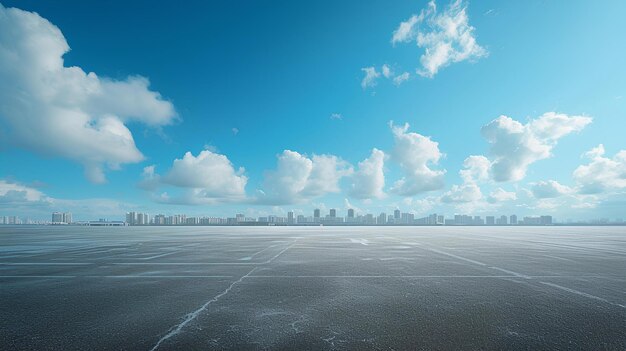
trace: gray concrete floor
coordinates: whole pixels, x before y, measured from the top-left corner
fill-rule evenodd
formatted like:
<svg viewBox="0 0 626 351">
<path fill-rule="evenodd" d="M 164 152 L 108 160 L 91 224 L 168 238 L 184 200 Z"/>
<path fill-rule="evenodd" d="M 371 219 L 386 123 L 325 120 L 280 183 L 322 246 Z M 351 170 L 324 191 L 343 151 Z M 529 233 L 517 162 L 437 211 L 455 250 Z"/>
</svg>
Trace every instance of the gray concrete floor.
<svg viewBox="0 0 626 351">
<path fill-rule="evenodd" d="M 0 350 L 88 350 L 259 349 L 434 349 L 555 349 L 626 350 L 626 227 L 192 227 L 96 228 L 74 227 L 0 227 Z"/>
</svg>

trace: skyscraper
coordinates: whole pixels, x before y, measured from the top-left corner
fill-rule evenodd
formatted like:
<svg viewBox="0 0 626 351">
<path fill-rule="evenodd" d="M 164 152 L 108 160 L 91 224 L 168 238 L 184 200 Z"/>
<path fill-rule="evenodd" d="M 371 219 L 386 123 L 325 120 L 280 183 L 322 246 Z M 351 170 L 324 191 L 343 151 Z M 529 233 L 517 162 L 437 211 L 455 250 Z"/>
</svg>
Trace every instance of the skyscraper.
<svg viewBox="0 0 626 351">
<path fill-rule="evenodd" d="M 394 212 L 394 219 L 400 219 L 401 215 L 401 213 L 399 209 L 396 209 Z"/>
<path fill-rule="evenodd" d="M 350 209 L 352 208 L 348 209 L 347 213 L 347 217 L 350 218 L 354 218 L 355 212 L 354 214 L 354 209 Z"/>
<path fill-rule="evenodd" d="M 320 209 L 315 209 L 314 211 L 314 215 L 313 216 L 315 220 L 316 218 L 316 221 L 319 221 L 320 215 Z"/>
<path fill-rule="evenodd" d="M 510 215 L 510 222 L 509 220 L 510 225 L 517 225 L 518 223 L 517 216 L 513 214 L 514 215 Z"/>
<path fill-rule="evenodd" d="M 294 212 L 290 211 L 287 214 L 287 223 L 290 224 L 295 224 L 294 216 Z"/>
<path fill-rule="evenodd" d="M 493 216 L 486 216 L 486 225 L 494 225 L 495 223 L 495 217 Z"/>
<path fill-rule="evenodd" d="M 330 210 L 329 214 L 331 218 L 336 218 L 336 209 L 330 209 Z"/>
</svg>

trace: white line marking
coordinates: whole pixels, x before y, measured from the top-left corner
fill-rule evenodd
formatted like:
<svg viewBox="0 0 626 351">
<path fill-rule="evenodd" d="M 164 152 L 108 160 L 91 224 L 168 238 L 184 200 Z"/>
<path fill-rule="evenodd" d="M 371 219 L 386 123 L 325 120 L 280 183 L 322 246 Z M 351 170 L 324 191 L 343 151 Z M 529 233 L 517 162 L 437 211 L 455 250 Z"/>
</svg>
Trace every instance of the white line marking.
<svg viewBox="0 0 626 351">
<path fill-rule="evenodd" d="M 531 279 L 531 277 L 530 276 L 519 273 L 501 268 L 493 266 L 489 266 L 489 268 L 504 272 L 512 275 L 518 277 L 526 279 Z"/>
<path fill-rule="evenodd" d="M 431 248 L 426 248 L 426 250 L 427 250 L 444 255 L 451 257 L 468 262 L 478 265 L 483 266 L 487 266 L 487 264 L 477 261 L 463 257 L 459 256 L 449 253 L 439 250 Z"/>
<path fill-rule="evenodd" d="M 616 306 L 618 306 L 622 308 L 626 308 L 626 305 L 611 302 L 603 298 L 593 295 L 569 288 L 556 284 L 548 282 L 540 282 L 540 283 L 568 292 L 581 296 L 585 297 L 610 304 Z"/>
<path fill-rule="evenodd" d="M 148 257 L 142 258 L 139 259 L 145 260 L 149 260 L 157 258 L 159 258 L 171 255 L 176 254 L 180 252 L 181 251 L 177 250 L 176 251 L 165 253 Z"/>
<path fill-rule="evenodd" d="M 202 312 L 207 309 L 209 305 L 217 301 L 222 297 L 229 293 L 234 286 L 240 283 L 251 274 L 255 271 L 257 267 L 254 267 L 253 269 L 226 288 L 223 292 L 217 295 L 208 301 L 198 309 L 186 315 L 185 319 L 159 340 L 154 346 L 151 351 L 158 349 L 161 344 L 168 339 L 180 333 L 184 327 L 196 318 Z"/>
</svg>

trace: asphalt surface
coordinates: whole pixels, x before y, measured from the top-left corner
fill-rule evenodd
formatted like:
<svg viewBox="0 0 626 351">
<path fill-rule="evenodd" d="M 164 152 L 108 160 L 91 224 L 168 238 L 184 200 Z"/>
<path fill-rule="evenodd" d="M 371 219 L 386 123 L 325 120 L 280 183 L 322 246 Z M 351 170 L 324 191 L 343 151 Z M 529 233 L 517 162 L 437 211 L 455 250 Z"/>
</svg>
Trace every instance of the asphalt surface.
<svg viewBox="0 0 626 351">
<path fill-rule="evenodd" d="M 626 350 L 626 227 L 208 227 L 149 227 L 103 228 L 49 227 L 0 227 L 0 350 L 160 350 L 355 349 L 409 350 L 548 349 Z"/>
</svg>

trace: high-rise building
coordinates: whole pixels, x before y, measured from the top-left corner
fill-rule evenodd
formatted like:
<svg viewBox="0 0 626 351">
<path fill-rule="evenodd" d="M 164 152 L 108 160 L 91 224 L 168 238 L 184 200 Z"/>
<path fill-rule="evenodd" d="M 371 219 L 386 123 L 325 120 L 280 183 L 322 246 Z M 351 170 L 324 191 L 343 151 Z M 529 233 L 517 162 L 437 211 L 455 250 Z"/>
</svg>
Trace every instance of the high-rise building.
<svg viewBox="0 0 626 351">
<path fill-rule="evenodd" d="M 329 214 L 331 218 L 336 218 L 336 209 L 330 209 Z"/>
<path fill-rule="evenodd" d="M 394 219 L 396 219 L 396 220 L 401 218 L 401 213 L 399 209 L 396 209 L 394 212 Z"/>
<path fill-rule="evenodd" d="M 319 220 L 320 216 L 320 209 L 315 209 L 314 212 L 313 216 L 314 218 Z"/>
<path fill-rule="evenodd" d="M 53 212 L 52 215 L 52 223 L 59 224 L 69 224 L 73 222 L 72 218 L 72 214 L 68 212 L 67 213 L 59 212 Z"/>
<path fill-rule="evenodd" d="M 350 208 L 351 209 L 348 209 L 347 213 L 347 217 L 350 218 L 354 218 L 355 214 L 354 209 Z"/>
<path fill-rule="evenodd" d="M 387 216 L 384 212 L 380 214 L 377 219 L 377 224 L 382 225 L 386 224 L 387 222 Z"/>
<path fill-rule="evenodd" d="M 552 225 L 552 216 L 547 215 L 545 216 L 541 216 L 540 219 L 540 224 L 543 225 Z"/>
<path fill-rule="evenodd" d="M 486 225 L 494 225 L 495 223 L 495 217 L 493 216 L 486 216 Z"/>
<path fill-rule="evenodd" d="M 295 212 L 289 211 L 287 214 L 287 223 L 290 224 L 295 224 L 294 213 Z"/>
<path fill-rule="evenodd" d="M 514 215 L 510 215 L 510 219 L 509 221 L 510 225 L 517 225 L 518 223 L 517 216 L 513 214 Z"/>
<path fill-rule="evenodd" d="M 237 223 L 244 222 L 245 220 L 245 215 L 243 214 L 236 214 L 236 221 Z"/>
</svg>

